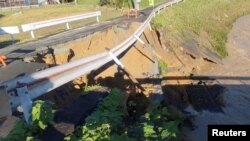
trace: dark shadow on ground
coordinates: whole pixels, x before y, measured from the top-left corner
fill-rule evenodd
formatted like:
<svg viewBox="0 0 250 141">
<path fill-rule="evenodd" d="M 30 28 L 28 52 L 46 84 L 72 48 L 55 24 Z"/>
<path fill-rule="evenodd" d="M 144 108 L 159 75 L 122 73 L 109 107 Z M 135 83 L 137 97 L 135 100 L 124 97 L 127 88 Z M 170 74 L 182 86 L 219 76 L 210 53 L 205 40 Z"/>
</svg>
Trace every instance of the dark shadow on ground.
<svg viewBox="0 0 250 141">
<path fill-rule="evenodd" d="M 143 78 L 136 79 L 142 84 L 153 84 L 157 85 L 163 80 L 193 80 L 193 84 L 166 84 L 162 86 L 164 94 L 163 97 L 164 97 L 162 102 L 164 106 L 173 106 L 177 107 L 180 111 L 185 108 L 186 104 L 191 104 L 196 111 L 200 112 L 206 110 L 212 112 L 216 112 L 223 113 L 223 108 L 225 107 L 224 100 L 224 88 L 239 88 L 239 87 L 250 90 L 250 85 L 244 84 L 220 84 L 216 83 L 216 80 L 227 80 L 246 81 L 250 81 L 250 77 L 238 77 L 216 76 L 194 76 L 188 77 L 176 76 L 174 77 L 152 78 Z M 42 140 L 51 140 L 56 141 L 62 140 L 67 135 L 73 132 L 78 125 L 82 125 L 84 123 L 84 119 L 94 110 L 99 101 L 107 95 L 109 90 L 105 89 L 101 89 L 103 90 L 93 91 L 86 95 L 80 95 L 76 96 L 74 100 L 70 100 L 70 103 L 62 109 L 59 109 L 56 113 L 53 125 L 49 127 L 38 137 Z M 125 78 L 125 74 L 119 70 L 115 73 L 114 77 L 98 78 L 94 78 L 102 71 L 97 68 L 97 72 L 93 71 L 88 77 L 89 81 L 88 84 L 98 84 L 111 88 L 118 88 L 124 91 L 132 90 L 132 93 L 137 93 L 133 91 L 135 87 L 131 81 Z M 55 90 L 57 94 L 46 94 L 56 99 L 60 98 L 61 103 L 63 106 L 64 102 L 63 101 L 67 101 L 74 93 L 70 90 L 66 90 L 65 86 L 59 88 Z M 134 95 L 133 100 L 142 105 L 135 111 L 147 110 L 145 106 L 148 102 L 146 97 L 142 97 L 138 95 Z M 245 98 L 250 100 L 250 96 Z M 134 113 L 139 115 L 144 113 Z M 44 97 L 41 99 L 45 99 L 48 97 Z M 137 118 L 137 115 L 133 116 Z M 53 83 L 50 84 L 53 86 Z"/>
<path fill-rule="evenodd" d="M 223 109 L 225 105 L 224 94 L 225 88 L 236 89 L 240 88 L 244 89 L 248 89 L 250 92 L 250 86 L 245 84 L 220 84 L 215 81 L 220 80 L 227 80 L 244 81 L 249 80 L 250 82 L 250 77 L 244 77 L 210 76 L 203 76 L 181 77 L 178 76 L 174 77 L 164 77 L 160 79 L 158 78 L 154 78 L 136 79 L 142 84 L 152 84 L 156 85 L 159 84 L 159 81 L 166 80 L 193 80 L 193 83 L 189 84 L 169 84 L 161 85 L 164 93 L 164 98 L 163 102 L 166 105 L 171 105 L 176 107 L 181 110 L 185 108 L 189 103 L 193 106 L 196 111 L 201 112 L 205 110 L 212 112 L 224 113 Z M 131 82 L 131 80 L 125 80 L 123 74 L 118 72 L 112 77 L 108 77 L 104 78 L 100 77 L 95 79 L 95 84 L 99 84 L 103 86 L 111 87 L 117 87 L 125 91 L 130 89 L 134 87 Z"/>
<path fill-rule="evenodd" d="M 0 49 L 2 49 L 6 47 L 10 46 L 16 43 L 20 42 L 20 40 L 16 40 L 12 41 L 13 40 L 9 40 L 7 41 L 1 41 L 0 44 Z"/>
</svg>

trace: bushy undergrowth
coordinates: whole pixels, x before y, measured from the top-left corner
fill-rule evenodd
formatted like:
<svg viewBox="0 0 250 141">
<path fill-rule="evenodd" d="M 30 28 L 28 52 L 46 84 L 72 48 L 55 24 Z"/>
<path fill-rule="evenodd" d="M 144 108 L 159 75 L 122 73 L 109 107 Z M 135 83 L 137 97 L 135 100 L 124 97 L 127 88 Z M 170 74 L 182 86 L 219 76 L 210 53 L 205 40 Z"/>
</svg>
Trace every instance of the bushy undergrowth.
<svg viewBox="0 0 250 141">
<path fill-rule="evenodd" d="M 0 138 L 0 141 L 35 141 L 36 139 L 35 135 L 39 132 L 41 132 L 46 129 L 49 124 L 51 124 L 52 121 L 54 117 L 54 113 L 52 110 L 52 103 L 48 101 L 44 101 L 38 100 L 39 101 L 35 101 L 31 112 L 30 122 L 28 123 L 27 123 L 22 119 L 17 122 L 10 133 L 4 138 Z"/>
<path fill-rule="evenodd" d="M 133 0 L 100 0 L 99 3 L 100 6 L 104 6 L 105 5 L 118 8 L 127 7 L 128 7 L 132 8 L 133 6 Z M 140 6 L 142 9 L 148 7 L 149 7 L 149 1 L 147 0 L 141 0 L 140 5 Z M 154 0 L 156 6 L 157 5 L 161 3 L 166 2 L 166 0 Z"/>
<path fill-rule="evenodd" d="M 126 111 L 126 104 L 124 95 L 121 91 L 117 89 L 113 89 L 108 96 L 103 99 L 98 105 L 94 112 L 85 119 L 85 123 L 81 126 L 77 127 L 75 131 L 72 135 L 65 137 L 65 141 L 164 141 L 169 140 L 174 141 L 179 139 L 180 129 L 183 123 L 183 119 L 180 117 L 175 117 L 169 112 L 168 108 L 159 106 L 152 106 L 156 108 L 154 108 L 140 117 L 140 119 L 135 121 L 134 118 L 129 116 Z M 32 115 L 30 125 L 21 120 L 16 124 L 14 128 L 6 138 L 0 140 L 3 141 L 32 141 L 39 140 L 38 135 L 42 133 L 47 127 L 51 123 L 54 116 L 52 111 L 51 102 L 37 101 L 34 105 L 32 109 Z"/>
<path fill-rule="evenodd" d="M 112 7 L 121 8 L 124 4 L 125 1 L 123 0 L 100 0 L 99 3 L 100 7 L 101 6 L 107 5 Z"/>
<path fill-rule="evenodd" d="M 74 134 L 69 136 L 64 139 L 70 141 L 154 141 L 159 141 L 174 140 L 178 139 L 179 131 L 180 131 L 179 127 L 182 123 L 182 119 L 175 119 L 171 118 L 171 114 L 169 113 L 167 108 L 159 107 L 154 109 L 150 112 L 142 116 L 140 121 L 131 121 L 129 125 L 125 122 L 129 117 L 124 111 L 125 107 L 124 103 L 124 97 L 120 90 L 114 88 L 109 95 L 105 98 L 100 103 L 94 112 L 90 116 L 86 118 L 85 124 L 77 128 Z"/>
<path fill-rule="evenodd" d="M 228 56 L 227 51 L 225 45 L 227 41 L 227 35 L 232 27 L 233 24 L 238 17 L 245 15 L 250 13 L 250 0 L 185 0 L 185 1 L 173 7 L 169 8 L 165 11 L 158 15 L 156 17 L 153 21 L 153 25 L 155 28 L 160 27 L 165 27 L 169 34 L 176 36 L 180 36 L 185 37 L 189 36 L 187 31 L 191 31 L 197 35 L 198 35 L 198 38 L 205 38 L 200 35 L 203 33 L 208 36 L 206 40 L 211 44 L 213 50 L 223 57 Z M 201 47 L 206 46 L 204 42 L 200 41 L 199 44 Z M 172 42 L 178 42 L 178 40 L 172 40 Z M 204 40 L 202 39 L 196 39 L 198 40 Z M 179 44 L 177 43 L 171 43 L 174 44 Z"/>
</svg>

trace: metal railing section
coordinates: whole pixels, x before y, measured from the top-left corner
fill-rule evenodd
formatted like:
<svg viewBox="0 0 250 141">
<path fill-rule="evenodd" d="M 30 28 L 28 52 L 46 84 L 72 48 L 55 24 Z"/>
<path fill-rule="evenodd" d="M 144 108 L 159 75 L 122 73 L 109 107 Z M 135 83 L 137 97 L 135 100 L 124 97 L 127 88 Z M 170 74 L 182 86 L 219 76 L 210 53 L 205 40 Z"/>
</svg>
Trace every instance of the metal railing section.
<svg viewBox="0 0 250 141">
<path fill-rule="evenodd" d="M 33 39 L 34 37 L 35 39 L 34 30 L 46 27 L 48 27 L 56 25 L 65 23 L 66 25 L 66 29 L 70 29 L 69 24 L 69 22 L 71 22 L 75 21 L 89 18 L 94 17 L 96 17 L 97 22 L 99 22 L 99 16 L 101 16 L 101 12 L 100 11 L 96 11 L 96 12 L 87 13 L 79 15 L 66 17 L 55 19 L 43 21 L 37 22 L 21 25 L 22 29 L 23 32 L 30 31 L 30 33 Z"/>
</svg>

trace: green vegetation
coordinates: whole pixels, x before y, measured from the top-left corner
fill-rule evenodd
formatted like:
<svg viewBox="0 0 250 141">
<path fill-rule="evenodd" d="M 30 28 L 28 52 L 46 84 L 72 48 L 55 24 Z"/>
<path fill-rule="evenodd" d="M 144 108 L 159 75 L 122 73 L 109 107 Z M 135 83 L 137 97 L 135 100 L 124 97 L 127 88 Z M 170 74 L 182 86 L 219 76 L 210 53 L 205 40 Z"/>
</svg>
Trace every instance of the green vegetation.
<svg viewBox="0 0 250 141">
<path fill-rule="evenodd" d="M 110 132 L 119 132 L 125 130 L 122 128 L 122 124 L 121 122 L 124 115 L 122 108 L 122 104 L 123 96 L 121 92 L 117 89 L 113 89 L 109 95 L 105 98 L 100 103 L 97 108 L 90 116 L 86 118 L 86 122 L 83 126 L 78 128 L 75 134 L 71 136 L 65 138 L 65 140 L 71 140 L 94 141 L 98 140 L 99 141 L 103 141 L 110 140 L 110 138 L 112 138 L 114 134 Z"/>
<path fill-rule="evenodd" d="M 180 127 L 182 127 L 184 122 L 183 118 L 172 113 L 168 108 L 157 105 L 152 106 L 152 110 L 146 113 L 139 118 L 139 120 L 132 120 L 136 119 L 127 113 L 125 97 L 121 91 L 117 89 L 113 89 L 108 96 L 103 99 L 98 105 L 94 112 L 88 116 L 85 120 L 85 124 L 76 128 L 75 132 L 71 135 L 64 138 L 67 141 L 163 141 L 170 140 L 172 141 L 179 140 L 180 131 Z M 13 129 L 8 136 L 0 140 L 3 141 L 32 141 L 39 140 L 38 135 L 41 135 L 42 133 L 53 120 L 54 114 L 52 111 L 52 102 L 40 101 L 40 100 L 35 102 L 32 111 L 31 122 L 28 124 L 23 120 L 18 121 Z M 136 106 L 136 104 L 133 104 L 129 106 Z M 134 107 L 127 107 L 130 108 Z"/>
<path fill-rule="evenodd" d="M 124 6 L 125 7 L 132 7 L 133 0 L 100 0 L 99 5 L 101 6 L 108 5 L 112 7 L 121 8 Z M 140 6 L 142 10 L 143 9 L 147 7 L 149 7 L 149 1 L 147 0 L 141 0 Z M 166 2 L 166 0 L 155 0 L 155 5 L 157 5 L 161 3 Z"/>
<path fill-rule="evenodd" d="M 168 65 L 165 61 L 161 60 L 158 60 L 159 70 L 160 68 L 160 74 L 164 75 L 165 74 L 167 73 Z"/>
<path fill-rule="evenodd" d="M 112 0 L 109 7 L 99 7 L 101 0 L 79 0 L 77 6 L 73 3 L 64 4 L 56 5 L 52 5 L 42 6 L 37 8 L 21 9 L 2 11 L 0 13 L 1 17 L 0 18 L 0 27 L 5 26 L 19 26 L 24 24 L 57 18 L 75 15 L 84 13 L 92 11 L 100 10 L 102 12 L 102 16 L 100 18 L 101 21 L 109 20 L 123 15 L 128 12 L 125 10 L 118 10 L 117 8 L 121 8 L 123 5 L 123 0 Z M 35 31 L 36 38 L 38 38 L 65 31 L 65 24 L 59 24 L 61 25 L 39 29 Z M 82 26 L 96 22 L 95 18 L 91 18 L 87 20 L 81 20 L 70 23 L 70 28 L 74 29 Z M 16 42 L 23 42 L 33 40 L 31 37 L 29 32 L 19 34 L 15 35 Z M 10 43 L 9 34 L 4 36 L 0 36 L 0 46 L 5 45 Z M 141 4 L 141 9 L 145 8 L 149 6 L 147 0 L 143 0 Z M 124 9 L 126 9 L 128 6 L 131 7 L 131 1 L 129 0 L 129 6 L 125 1 L 124 5 Z M 158 4 L 163 2 L 166 0 L 155 0 L 155 3 Z M 114 6 L 115 8 L 109 8 Z M 103 0 L 106 1 L 111 1 L 109 0 Z"/>
<path fill-rule="evenodd" d="M 140 6 L 142 9 L 148 7 L 149 5 L 149 0 L 141 0 L 141 2 Z M 164 2 L 166 2 L 166 0 L 154 0 L 154 2 L 155 6 L 156 6 Z"/>
<path fill-rule="evenodd" d="M 38 100 L 34 102 L 34 106 L 32 107 L 31 118 L 32 125 L 37 127 L 43 130 L 47 128 L 48 124 L 52 124 L 51 123 L 54 117 L 53 108 L 52 110 L 53 103 L 48 101 L 47 101 Z"/>
<path fill-rule="evenodd" d="M 39 100 L 34 102 L 31 113 L 30 123 L 28 124 L 23 120 L 19 120 L 15 125 L 11 132 L 8 135 L 8 136 L 2 139 L 2 137 L 0 140 L 3 141 L 34 141 L 35 139 L 34 135 L 35 135 L 39 132 L 41 132 L 46 129 L 48 125 L 52 122 L 54 115 L 54 114 L 52 110 L 52 103 L 48 101 L 43 101 Z"/>
<path fill-rule="evenodd" d="M 13 128 L 13 130 L 9 133 L 7 137 L 3 138 L 0 138 L 1 141 L 27 141 L 32 138 L 32 134 L 36 132 L 37 131 L 33 130 L 33 127 L 28 125 L 24 120 L 21 120 L 17 122 Z"/>
<path fill-rule="evenodd" d="M 78 5 L 84 5 L 91 6 L 92 5 L 93 6 L 97 6 L 98 5 L 100 0 L 78 0 Z"/>
<path fill-rule="evenodd" d="M 100 0 L 99 3 L 100 6 L 108 5 L 109 6 L 118 8 L 122 8 L 123 5 L 124 7 L 123 3 L 124 5 L 124 0 Z"/>
<path fill-rule="evenodd" d="M 63 17 L 76 15 L 92 11 L 96 11 L 99 10 L 102 12 L 102 16 L 100 18 L 101 21 L 103 21 L 114 18 L 119 16 L 123 16 L 121 12 L 118 12 L 113 9 L 106 8 L 102 8 L 96 9 L 98 4 L 92 3 L 86 1 L 86 3 L 84 4 L 78 5 L 70 4 L 52 5 L 44 6 L 38 8 L 22 9 L 21 10 L 5 11 L 1 12 L 0 23 L 0 27 L 3 26 L 19 26 L 23 24 L 24 24 L 46 20 Z M 37 38 L 46 36 L 64 31 L 65 31 L 65 24 L 59 24 L 61 25 L 53 26 L 36 30 L 34 32 Z M 96 23 L 96 18 L 91 18 L 87 20 L 79 20 L 74 22 L 70 22 L 69 24 L 72 29 L 80 27 L 88 24 L 95 23 Z M 23 42 L 27 41 L 32 40 L 32 39 L 29 32 L 19 34 L 15 35 L 15 39 L 19 42 Z M 9 42 L 10 38 L 8 34 L 4 36 L 0 36 L 0 45 L 5 43 L 3 41 Z"/>
<path fill-rule="evenodd" d="M 225 45 L 227 41 L 227 35 L 232 27 L 232 25 L 238 17 L 245 15 L 250 13 L 250 4 L 249 0 L 186 0 L 176 6 L 169 8 L 165 11 L 158 15 L 156 17 L 153 21 L 154 28 L 163 27 L 167 29 L 168 33 L 175 39 L 168 39 L 171 45 L 176 45 L 181 44 L 177 37 L 191 38 L 190 31 L 196 34 L 195 40 L 197 41 L 200 47 L 207 47 L 213 50 L 223 57 L 227 56 L 227 53 Z"/>
<path fill-rule="evenodd" d="M 154 109 L 150 112 L 142 116 L 142 120 L 137 122 L 138 121 L 133 121 L 129 125 L 124 122 L 125 119 L 130 119 L 124 110 L 126 108 L 123 101 L 124 97 L 121 92 L 121 91 L 117 89 L 113 89 L 109 95 L 105 98 L 100 103 L 96 109 L 90 116 L 86 118 L 85 124 L 81 127 L 77 128 L 74 134 L 65 138 L 65 140 L 70 141 L 147 141 L 156 140 L 160 141 L 173 140 L 177 140 L 180 131 L 179 126 L 181 126 L 184 120 L 180 118 L 173 118 L 171 113 L 170 115 L 167 108 L 162 107 L 158 107 Z"/>
</svg>

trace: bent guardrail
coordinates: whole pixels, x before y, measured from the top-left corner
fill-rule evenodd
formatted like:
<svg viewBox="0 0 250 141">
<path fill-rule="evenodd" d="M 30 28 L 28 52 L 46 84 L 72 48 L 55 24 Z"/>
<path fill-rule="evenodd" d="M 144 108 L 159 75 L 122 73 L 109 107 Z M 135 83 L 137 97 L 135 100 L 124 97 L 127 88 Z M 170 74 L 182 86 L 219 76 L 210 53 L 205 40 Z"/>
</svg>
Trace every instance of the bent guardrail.
<svg viewBox="0 0 250 141">
<path fill-rule="evenodd" d="M 16 108 L 19 104 L 23 107 L 25 119 L 27 120 L 29 117 L 29 112 L 31 108 L 30 103 L 32 100 L 46 93 L 63 85 L 64 84 L 69 82 L 76 78 L 89 72 L 107 63 L 112 60 L 108 52 L 104 52 L 88 57 L 82 58 L 78 60 L 57 66 L 50 68 L 21 77 L 16 78 L 3 83 L 1 88 L 0 86 L 0 92 L 4 93 L 4 94 L 9 100 L 4 103 L 0 103 L 0 109 L 2 105 L 7 107 Z M 137 40 L 141 42 L 140 36 L 148 26 L 151 30 L 150 23 L 153 16 L 160 10 L 177 3 L 181 2 L 183 0 L 173 0 L 173 1 L 163 4 L 154 9 L 148 17 L 132 35 L 120 44 L 110 51 L 116 56 L 118 56 L 126 50 L 133 44 L 137 41 Z M 10 113 L 11 108 L 10 110 L 4 113 Z M 0 117 L 4 115 L 0 112 Z"/>
<path fill-rule="evenodd" d="M 64 24 L 65 22 L 66 26 L 66 29 L 70 29 L 69 24 L 71 22 L 75 21 L 89 18 L 94 17 L 96 17 L 97 22 L 99 22 L 99 16 L 101 16 L 101 12 L 100 11 L 96 11 L 96 12 L 87 13 L 79 15 L 66 17 L 62 18 L 55 19 L 43 21 L 37 22 L 26 24 L 21 25 L 23 33 L 24 32 L 30 31 L 31 37 L 34 38 L 35 38 L 34 30 L 36 30 L 42 28 L 43 28 L 60 24 Z"/>
</svg>

